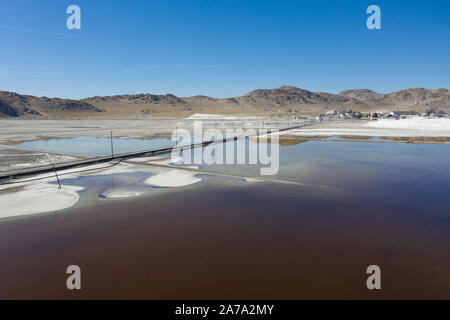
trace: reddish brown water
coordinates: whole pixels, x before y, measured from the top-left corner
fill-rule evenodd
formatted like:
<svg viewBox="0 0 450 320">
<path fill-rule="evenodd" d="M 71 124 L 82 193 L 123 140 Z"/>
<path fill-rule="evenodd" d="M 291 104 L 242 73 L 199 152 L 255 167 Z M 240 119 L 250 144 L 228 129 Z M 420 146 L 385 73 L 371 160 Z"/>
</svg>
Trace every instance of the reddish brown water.
<svg viewBox="0 0 450 320">
<path fill-rule="evenodd" d="M 311 169 L 298 175 L 308 182 L 332 185 L 340 188 L 325 189 L 270 183 L 243 184 L 225 179 L 215 179 L 181 190 L 125 202 L 120 202 L 88 208 L 72 208 L 55 217 L 50 214 L 0 221 L 0 298 L 65 298 L 210 299 L 293 299 L 316 298 L 332 299 L 381 298 L 431 298 L 450 299 L 450 234 L 448 148 L 435 151 L 443 156 L 439 159 L 432 154 L 434 161 L 417 161 L 395 166 L 391 151 L 380 145 L 374 153 L 390 162 L 389 166 L 381 166 L 373 159 L 348 163 L 338 156 L 333 162 L 319 163 L 320 171 Z M 66 290 L 66 267 L 73 264 L 80 265 L 82 272 L 82 291 Z M 380 265 L 382 273 L 382 290 L 370 291 L 366 288 L 366 267 L 373 264 Z M 281 176 L 288 174 L 289 170 L 280 172 Z"/>
</svg>

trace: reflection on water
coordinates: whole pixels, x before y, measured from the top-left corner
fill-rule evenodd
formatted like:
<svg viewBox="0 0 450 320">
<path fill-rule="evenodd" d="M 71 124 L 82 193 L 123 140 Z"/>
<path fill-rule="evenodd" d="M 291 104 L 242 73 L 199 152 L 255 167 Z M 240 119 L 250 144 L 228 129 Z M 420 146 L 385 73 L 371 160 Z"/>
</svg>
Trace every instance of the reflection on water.
<svg viewBox="0 0 450 320">
<path fill-rule="evenodd" d="M 43 139 L 34 141 L 24 142 L 17 145 L 18 147 L 41 150 L 44 151 L 70 154 L 93 155 L 111 155 L 111 138 L 83 137 L 77 137 L 77 138 Z M 167 147 L 176 145 L 176 141 L 172 141 L 170 136 L 165 137 L 146 139 L 129 139 L 113 138 L 113 151 L 116 154 Z M 180 133 L 179 143 L 184 144 L 192 142 L 198 143 L 203 140 L 215 140 L 215 136 L 209 137 L 203 137 L 200 135 L 192 135 L 189 140 L 183 140 Z M 284 146 L 290 146 L 309 141 L 306 139 L 282 139 L 279 143 Z M 254 137 L 249 138 L 254 142 L 258 141 Z M 220 140 L 224 137 L 220 136 L 216 139 Z"/>
<path fill-rule="evenodd" d="M 81 186 L 85 188 L 81 193 L 81 200 L 79 206 L 95 204 L 100 202 L 99 197 L 103 199 L 122 198 L 127 198 L 131 197 L 151 194 L 155 190 L 144 183 L 145 179 L 153 175 L 152 173 L 138 172 L 131 172 L 127 173 L 110 174 L 104 175 L 88 176 L 71 179 L 63 179 L 62 181 L 63 185 Z"/>
<path fill-rule="evenodd" d="M 238 180 L 209 175 L 204 181 L 189 188 L 163 190 L 150 188 L 154 193 L 123 202 L 105 199 L 95 206 L 73 208 L 53 219 L 51 214 L 0 223 L 0 255 L 2 259 L 0 297 L 17 297 L 203 299 L 208 298 L 240 299 L 365 298 L 450 298 L 450 197 L 450 145 L 311 141 L 280 148 L 280 170 L 275 178 L 280 179 L 331 186 L 327 189 L 267 182 L 248 183 Z M 70 182 L 89 187 L 83 196 L 94 194 L 96 198 L 109 189 L 141 191 L 143 175 L 139 173 L 128 174 L 86 177 Z M 65 290 L 65 268 L 71 264 L 79 264 L 83 271 L 83 291 L 74 294 Z M 382 291 L 369 291 L 366 287 L 366 267 L 373 264 L 380 265 L 382 272 Z M 258 174 L 243 166 L 203 165 L 201 169 L 247 175 Z"/>
<path fill-rule="evenodd" d="M 19 147 L 35 149 L 47 151 L 71 154 L 94 155 L 107 155 L 111 154 L 111 142 L 110 138 L 103 138 L 82 137 L 78 138 L 41 140 L 22 143 L 18 145 Z M 174 145 L 176 144 L 169 139 L 165 138 L 156 138 L 147 140 L 129 139 L 113 139 L 113 145 L 114 153 L 116 154 L 166 147 Z"/>
</svg>

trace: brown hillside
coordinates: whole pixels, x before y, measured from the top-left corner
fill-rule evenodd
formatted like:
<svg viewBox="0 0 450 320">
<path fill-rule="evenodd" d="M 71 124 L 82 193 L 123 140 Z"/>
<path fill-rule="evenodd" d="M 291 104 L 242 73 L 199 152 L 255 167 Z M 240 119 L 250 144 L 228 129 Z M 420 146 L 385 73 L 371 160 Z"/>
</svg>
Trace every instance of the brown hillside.
<svg viewBox="0 0 450 320">
<path fill-rule="evenodd" d="M 144 94 L 95 97 L 80 100 L 76 100 L 29 96 L 10 92 L 0 92 L 0 117 L 67 117 L 100 116 L 116 117 L 156 115 L 189 115 L 195 113 L 252 114 L 272 115 L 277 114 L 290 114 L 323 113 L 328 110 L 335 109 L 359 111 L 415 111 L 420 112 L 432 110 L 438 112 L 450 113 L 450 92 L 446 89 L 426 89 L 420 88 L 403 90 L 387 94 L 380 94 L 367 89 L 355 89 L 342 91 L 339 95 L 322 92 L 313 92 L 291 86 L 284 86 L 276 89 L 260 89 L 252 91 L 242 96 L 230 98 L 214 98 L 206 96 L 180 97 L 171 94 L 161 95 Z"/>
</svg>

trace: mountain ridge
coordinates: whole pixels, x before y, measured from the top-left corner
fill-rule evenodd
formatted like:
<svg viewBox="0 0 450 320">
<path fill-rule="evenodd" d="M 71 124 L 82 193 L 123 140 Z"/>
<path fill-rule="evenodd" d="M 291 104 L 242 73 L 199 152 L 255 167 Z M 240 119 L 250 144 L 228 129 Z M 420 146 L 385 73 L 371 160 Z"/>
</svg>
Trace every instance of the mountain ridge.
<svg viewBox="0 0 450 320">
<path fill-rule="evenodd" d="M 275 89 L 256 89 L 238 97 L 222 98 L 217 98 L 201 95 L 186 97 L 178 97 L 172 94 L 157 95 L 151 94 L 128 94 L 109 96 L 96 96 L 78 100 L 41 97 L 26 95 L 5 91 L 0 91 L 0 117 L 7 118 L 59 118 L 105 116 L 117 117 L 124 116 L 170 115 L 187 115 L 195 113 L 256 114 L 318 114 L 333 109 L 347 110 L 368 112 L 373 111 L 413 111 L 420 112 L 429 111 L 450 113 L 450 93 L 448 89 L 441 88 L 437 89 L 411 88 L 383 94 L 367 89 L 355 89 L 345 90 L 337 94 L 322 92 L 315 92 L 292 86 L 283 86 Z"/>
</svg>

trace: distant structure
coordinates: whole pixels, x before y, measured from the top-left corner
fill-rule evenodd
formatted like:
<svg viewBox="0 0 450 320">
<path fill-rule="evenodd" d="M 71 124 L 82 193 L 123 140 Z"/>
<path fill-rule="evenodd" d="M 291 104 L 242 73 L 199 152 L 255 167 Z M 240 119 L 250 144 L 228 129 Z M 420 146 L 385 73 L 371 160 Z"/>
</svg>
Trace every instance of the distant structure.
<svg viewBox="0 0 450 320">
<path fill-rule="evenodd" d="M 404 119 L 410 117 L 416 117 L 418 116 L 430 118 L 448 118 L 449 116 L 443 112 L 436 113 L 432 110 L 427 111 L 420 114 L 414 111 L 400 111 L 378 112 L 369 112 L 366 113 L 362 112 L 354 112 L 351 110 L 333 110 L 327 111 L 324 115 L 320 114 L 317 118 L 317 120 L 322 120 L 323 118 L 330 119 L 348 119 L 367 120 L 390 119 Z"/>
</svg>

